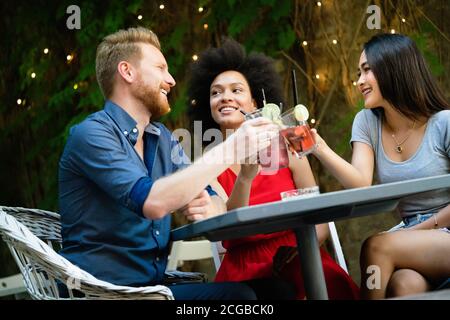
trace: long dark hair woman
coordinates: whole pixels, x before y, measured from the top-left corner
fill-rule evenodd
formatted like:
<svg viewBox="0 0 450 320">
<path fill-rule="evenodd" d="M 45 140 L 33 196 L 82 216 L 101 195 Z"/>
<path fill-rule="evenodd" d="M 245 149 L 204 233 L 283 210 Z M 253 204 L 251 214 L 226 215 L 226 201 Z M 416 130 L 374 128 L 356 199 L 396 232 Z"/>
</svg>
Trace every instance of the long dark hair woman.
<svg viewBox="0 0 450 320">
<path fill-rule="evenodd" d="M 319 144 L 314 154 L 342 184 L 346 189 L 372 185 L 375 166 L 379 183 L 385 183 L 432 176 L 450 173 L 450 112 L 449 103 L 433 78 L 422 55 L 413 41 L 407 36 L 396 34 L 382 34 L 373 37 L 365 45 L 358 64 L 359 76 L 358 87 L 363 96 L 365 109 L 356 115 L 353 125 L 351 142 L 353 151 L 351 164 L 338 156 L 316 132 L 315 137 Z M 401 199 L 397 209 L 402 221 L 387 232 L 374 235 L 365 241 L 361 253 L 361 290 L 362 298 L 374 299 L 420 293 L 434 289 L 443 281 L 450 277 L 450 190 L 443 189 Z M 377 266 L 380 273 L 380 286 L 369 290 L 367 283 L 369 266 Z"/>
</svg>

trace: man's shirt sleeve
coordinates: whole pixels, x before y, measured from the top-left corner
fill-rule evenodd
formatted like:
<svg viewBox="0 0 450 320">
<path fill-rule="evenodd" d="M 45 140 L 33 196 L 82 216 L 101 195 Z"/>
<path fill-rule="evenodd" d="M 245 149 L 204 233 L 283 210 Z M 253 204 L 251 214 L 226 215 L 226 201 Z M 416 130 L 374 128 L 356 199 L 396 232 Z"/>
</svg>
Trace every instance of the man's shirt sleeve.
<svg viewBox="0 0 450 320">
<path fill-rule="evenodd" d="M 68 142 L 70 145 L 70 151 L 68 155 L 65 159 L 67 167 L 72 168 L 75 173 L 79 174 L 93 182 L 113 199 L 135 212 L 141 213 L 144 195 L 148 195 L 153 183 L 152 179 L 148 175 L 143 165 L 139 163 L 137 157 L 130 157 L 123 145 L 124 141 L 121 141 L 113 129 L 96 122 L 91 122 L 74 128 Z"/>
</svg>

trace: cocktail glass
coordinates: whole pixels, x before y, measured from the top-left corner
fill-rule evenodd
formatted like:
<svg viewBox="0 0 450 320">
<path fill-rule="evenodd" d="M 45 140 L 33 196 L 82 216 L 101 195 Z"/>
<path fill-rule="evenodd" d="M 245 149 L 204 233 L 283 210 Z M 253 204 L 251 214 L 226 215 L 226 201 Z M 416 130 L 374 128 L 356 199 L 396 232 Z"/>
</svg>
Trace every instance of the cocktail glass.
<svg viewBox="0 0 450 320">
<path fill-rule="evenodd" d="M 285 140 L 281 134 L 279 134 L 273 138 L 270 146 L 258 152 L 258 161 L 261 166 L 261 174 L 274 174 L 277 170 L 288 167 L 289 163 L 289 158 L 286 144 Z M 262 109 L 257 109 L 255 112 L 244 114 L 244 119 L 247 120 L 262 117 Z"/>
<path fill-rule="evenodd" d="M 317 144 L 312 134 L 309 126 L 307 121 L 300 120 L 296 119 L 295 115 L 293 110 L 289 110 L 281 116 L 284 127 L 280 132 L 283 137 L 285 138 L 288 143 L 288 147 L 290 151 L 294 153 L 299 158 L 309 154 L 317 148 Z"/>
<path fill-rule="evenodd" d="M 282 200 L 285 201 L 293 200 L 301 198 L 308 198 L 316 196 L 320 194 L 320 191 L 318 186 L 312 186 L 314 187 L 310 187 L 298 189 L 289 190 L 284 192 L 281 192 L 280 195 Z"/>
</svg>

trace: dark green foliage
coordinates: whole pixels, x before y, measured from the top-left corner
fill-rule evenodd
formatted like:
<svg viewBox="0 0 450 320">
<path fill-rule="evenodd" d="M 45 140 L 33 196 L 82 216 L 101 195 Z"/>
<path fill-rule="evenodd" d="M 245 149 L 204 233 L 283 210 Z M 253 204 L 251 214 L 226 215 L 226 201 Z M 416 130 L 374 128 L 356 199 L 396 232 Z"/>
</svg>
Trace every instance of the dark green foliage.
<svg viewBox="0 0 450 320">
<path fill-rule="evenodd" d="M 7 186 L 2 192 L 1 204 L 8 204 L 57 210 L 57 170 L 58 162 L 71 126 L 81 121 L 89 114 L 102 108 L 103 99 L 95 79 L 95 54 L 97 45 L 104 36 L 120 29 L 140 25 L 151 28 L 158 34 L 172 74 L 178 82 L 171 94 L 172 112 L 161 120 L 170 127 L 182 125 L 189 128 L 187 113 L 189 106 L 186 94 L 186 80 L 193 55 L 212 45 L 217 45 L 222 36 L 230 36 L 243 43 L 248 51 L 260 51 L 280 60 L 286 78 L 292 65 L 287 64 L 280 52 L 286 52 L 297 60 L 299 65 L 304 67 L 311 62 L 299 48 L 300 39 L 294 29 L 303 30 L 302 22 L 319 18 L 313 14 L 318 12 L 314 1 L 294 8 L 297 2 L 288 0 L 231 0 L 223 1 L 201 0 L 176 0 L 164 1 L 165 9 L 159 10 L 160 2 L 139 0 L 122 1 L 118 0 L 104 1 L 47 1 L 19 1 L 0 4 L 2 15 L 1 28 L 4 35 L 1 39 L 0 66 L 1 73 L 0 82 L 0 138 L 3 154 L 0 173 Z M 335 110 L 336 116 L 326 114 L 320 131 L 326 134 L 344 137 L 337 143 L 333 143 L 340 155 L 349 152 L 348 139 L 354 114 L 360 109 L 361 105 L 351 108 L 346 105 L 339 92 L 331 104 L 344 106 Z M 426 57 L 435 76 L 443 75 L 445 69 L 438 54 L 434 51 L 436 39 L 441 40 L 433 25 L 424 20 L 413 37 Z M 308 94 L 304 76 L 298 73 L 302 102 L 311 105 L 313 110 L 319 110 L 322 102 L 312 86 Z M 81 30 L 68 30 L 66 26 L 66 7 L 76 3 L 81 9 Z M 293 26 L 295 12 L 303 15 L 298 26 Z M 73 54 L 75 58 L 69 63 L 66 59 L 67 54 Z M 348 24 L 354 24 L 354 20 L 349 13 Z M 286 96 L 290 97 L 290 89 L 286 86 Z M 330 26 L 334 24 L 333 19 L 327 18 Z M 205 22 L 209 25 L 207 31 L 202 27 Z M 199 6 L 204 7 L 204 12 L 198 13 Z M 49 54 L 43 54 L 44 48 L 49 48 Z M 23 100 L 21 106 L 16 103 L 19 98 Z M 138 14 L 144 15 L 142 20 L 137 19 Z M 323 47 L 322 53 L 327 54 L 327 48 Z M 307 72 L 315 73 L 314 66 Z M 31 78 L 33 71 L 37 77 Z"/>
</svg>

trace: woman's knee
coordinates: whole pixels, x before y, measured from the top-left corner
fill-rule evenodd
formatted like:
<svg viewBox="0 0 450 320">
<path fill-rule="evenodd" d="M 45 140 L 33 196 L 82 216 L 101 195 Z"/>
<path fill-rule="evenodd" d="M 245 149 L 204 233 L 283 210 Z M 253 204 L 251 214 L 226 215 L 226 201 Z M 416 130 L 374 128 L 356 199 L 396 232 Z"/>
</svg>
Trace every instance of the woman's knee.
<svg viewBox="0 0 450 320">
<path fill-rule="evenodd" d="M 385 234 L 379 234 L 371 236 L 365 240 L 362 246 L 361 253 L 361 261 L 367 261 L 372 257 L 378 255 L 385 255 L 389 254 L 390 250 L 389 240 L 389 236 Z"/>
</svg>

